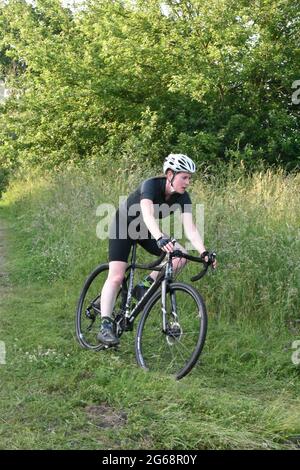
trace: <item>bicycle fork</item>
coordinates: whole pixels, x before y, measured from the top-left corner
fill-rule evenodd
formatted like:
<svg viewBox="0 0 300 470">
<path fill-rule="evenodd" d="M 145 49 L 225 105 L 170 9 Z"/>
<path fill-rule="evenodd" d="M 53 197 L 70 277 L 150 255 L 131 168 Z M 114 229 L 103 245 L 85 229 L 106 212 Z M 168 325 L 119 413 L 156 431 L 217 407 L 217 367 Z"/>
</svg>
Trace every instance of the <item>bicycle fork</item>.
<svg viewBox="0 0 300 470">
<path fill-rule="evenodd" d="M 161 308 L 162 312 L 163 328 L 163 332 L 167 334 L 168 334 L 168 330 L 170 326 L 168 323 L 167 318 L 168 313 L 167 310 L 167 297 L 168 285 L 169 281 L 165 278 L 162 282 L 162 289 Z M 178 320 L 177 309 L 175 292 L 172 292 L 170 289 L 171 307 L 170 305 L 171 310 L 170 314 L 172 324 L 178 324 Z"/>
</svg>

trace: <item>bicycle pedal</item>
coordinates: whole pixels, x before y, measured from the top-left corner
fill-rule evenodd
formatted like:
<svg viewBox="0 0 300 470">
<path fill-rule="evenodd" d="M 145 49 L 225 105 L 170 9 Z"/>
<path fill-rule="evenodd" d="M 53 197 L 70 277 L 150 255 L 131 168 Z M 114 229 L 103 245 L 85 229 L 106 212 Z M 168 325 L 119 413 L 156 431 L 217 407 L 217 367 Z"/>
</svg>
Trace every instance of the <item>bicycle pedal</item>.
<svg viewBox="0 0 300 470">
<path fill-rule="evenodd" d="M 118 344 L 116 345 L 104 345 L 104 349 L 106 350 L 111 349 L 117 349 L 115 350 L 119 349 L 119 346 L 121 345 Z"/>
</svg>

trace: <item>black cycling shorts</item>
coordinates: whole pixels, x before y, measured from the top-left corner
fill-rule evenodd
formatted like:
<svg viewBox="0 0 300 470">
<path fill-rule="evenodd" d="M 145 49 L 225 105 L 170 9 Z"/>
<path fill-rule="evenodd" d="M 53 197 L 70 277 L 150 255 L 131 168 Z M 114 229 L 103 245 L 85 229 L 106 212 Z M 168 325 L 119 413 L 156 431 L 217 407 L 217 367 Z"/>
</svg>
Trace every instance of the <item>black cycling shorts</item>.
<svg viewBox="0 0 300 470">
<path fill-rule="evenodd" d="M 134 243 L 138 243 L 140 245 L 148 252 L 156 256 L 161 256 L 162 252 L 158 247 L 156 241 L 152 236 L 145 226 L 141 227 L 137 226 L 140 230 L 141 235 L 134 238 L 132 238 L 128 232 L 128 227 L 127 220 L 124 219 L 118 210 L 110 228 L 109 243 L 109 261 L 119 261 L 128 262 L 129 254 Z"/>
</svg>

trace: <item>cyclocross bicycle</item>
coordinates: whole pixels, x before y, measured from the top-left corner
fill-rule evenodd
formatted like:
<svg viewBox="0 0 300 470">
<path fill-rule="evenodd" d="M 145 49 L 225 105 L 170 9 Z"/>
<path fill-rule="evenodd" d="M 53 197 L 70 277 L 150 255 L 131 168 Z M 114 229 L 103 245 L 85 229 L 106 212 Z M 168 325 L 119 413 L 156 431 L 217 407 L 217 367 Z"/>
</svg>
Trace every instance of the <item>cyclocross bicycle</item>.
<svg viewBox="0 0 300 470">
<path fill-rule="evenodd" d="M 165 254 L 151 264 L 136 264 L 136 244 L 133 245 L 131 263 L 127 268 L 125 277 L 120 288 L 115 305 L 113 315 L 116 327 L 116 334 L 120 337 L 125 331 L 132 331 L 134 320 L 143 311 L 136 333 L 135 349 L 138 365 L 147 370 L 154 370 L 172 374 L 179 380 L 191 371 L 197 361 L 205 343 L 207 328 L 207 314 L 205 304 L 201 295 L 195 288 L 185 282 L 176 282 L 173 272 L 172 259 L 178 257 L 204 264 L 204 269 L 190 280 L 197 281 L 206 274 L 209 266 L 213 264 L 216 257 L 216 253 L 208 253 L 208 263 L 201 257 L 192 256 L 177 250 L 171 253 Z M 98 342 L 97 337 L 101 323 L 100 298 L 102 287 L 107 277 L 109 266 L 107 262 L 98 266 L 87 278 L 80 295 L 76 312 L 76 335 L 80 345 L 84 348 L 97 351 L 109 348 Z M 146 292 L 144 296 L 138 301 L 133 297 L 134 277 L 136 269 L 155 270 L 160 272 L 157 279 Z"/>
</svg>

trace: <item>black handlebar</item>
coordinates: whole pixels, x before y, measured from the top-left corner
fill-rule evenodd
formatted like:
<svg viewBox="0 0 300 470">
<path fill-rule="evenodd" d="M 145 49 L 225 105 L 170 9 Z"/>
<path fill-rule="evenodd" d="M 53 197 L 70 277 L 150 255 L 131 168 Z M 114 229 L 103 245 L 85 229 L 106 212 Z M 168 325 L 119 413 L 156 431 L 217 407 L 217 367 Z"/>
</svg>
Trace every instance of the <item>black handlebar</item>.
<svg viewBox="0 0 300 470">
<path fill-rule="evenodd" d="M 159 258 L 152 262 L 148 264 L 135 264 L 135 267 L 141 269 L 153 269 L 157 267 L 163 261 L 166 256 L 167 253 L 163 252 L 161 256 Z"/>
<path fill-rule="evenodd" d="M 197 281 L 203 277 L 207 272 L 209 266 L 213 264 L 216 258 L 216 254 L 217 253 L 213 252 L 207 254 L 208 259 L 207 263 L 204 258 L 200 257 L 193 256 L 182 252 L 180 250 L 176 250 L 169 255 L 172 257 L 179 257 L 184 258 L 191 261 L 200 262 L 204 265 L 204 269 L 196 275 L 191 278 L 192 283 L 193 282 Z"/>
<path fill-rule="evenodd" d="M 193 282 L 198 281 L 206 274 L 208 269 L 214 262 L 217 256 L 214 252 L 209 253 L 208 251 L 204 251 L 201 256 L 194 256 L 184 253 L 180 250 L 175 250 L 169 254 L 169 259 L 176 258 L 184 258 L 190 261 L 195 261 L 195 262 L 204 264 L 204 269 L 190 279 Z M 142 269 L 153 269 L 156 271 L 160 271 L 162 267 L 158 267 L 166 257 L 167 253 L 163 251 L 160 257 L 148 264 L 140 264 L 134 263 L 135 268 Z M 175 246 L 176 239 L 172 237 L 171 241 Z M 127 268 L 127 272 L 133 265 L 132 263 Z M 208 261 L 205 261 L 205 258 L 208 258 Z"/>
<path fill-rule="evenodd" d="M 216 253 L 214 252 L 209 253 L 205 251 L 205 257 L 208 256 L 208 262 L 205 261 L 204 257 L 199 257 L 190 255 L 183 252 L 177 249 L 168 255 L 172 258 L 179 257 L 184 258 L 191 261 L 198 262 L 202 263 L 204 265 L 204 269 L 190 279 L 193 282 L 200 280 L 207 272 L 209 266 L 213 264 L 216 258 Z M 135 264 L 135 267 L 141 269 L 148 269 L 161 270 L 158 267 L 163 261 L 167 254 L 166 252 L 163 252 L 161 256 L 157 259 L 151 263 L 147 264 Z M 129 265 L 126 270 L 128 270 L 133 265 Z M 172 242 L 175 243 L 175 238 Z"/>
</svg>

